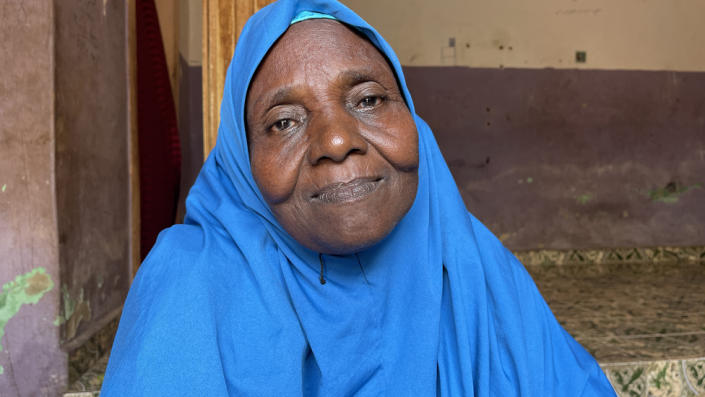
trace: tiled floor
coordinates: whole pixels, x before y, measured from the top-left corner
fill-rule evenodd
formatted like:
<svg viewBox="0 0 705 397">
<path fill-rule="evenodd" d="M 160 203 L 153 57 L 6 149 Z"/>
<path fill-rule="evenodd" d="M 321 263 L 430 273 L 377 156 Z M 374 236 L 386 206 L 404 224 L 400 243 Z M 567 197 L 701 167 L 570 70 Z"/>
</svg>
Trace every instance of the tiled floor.
<svg viewBox="0 0 705 397">
<path fill-rule="evenodd" d="M 620 396 L 705 396 L 705 263 L 657 264 L 618 263 L 610 264 L 535 266 L 527 267 L 559 321 L 602 365 Z"/>
<path fill-rule="evenodd" d="M 609 265 L 553 266 L 531 266 L 527 267 L 552 310 L 562 325 L 602 363 L 705 357 L 705 264 L 613 264 Z"/>
</svg>

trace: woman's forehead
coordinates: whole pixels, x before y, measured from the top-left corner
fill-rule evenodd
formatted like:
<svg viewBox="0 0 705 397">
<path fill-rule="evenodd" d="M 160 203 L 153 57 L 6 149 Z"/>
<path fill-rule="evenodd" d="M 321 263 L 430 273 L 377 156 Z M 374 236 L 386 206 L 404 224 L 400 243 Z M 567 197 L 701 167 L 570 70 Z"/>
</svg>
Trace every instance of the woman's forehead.
<svg viewBox="0 0 705 397">
<path fill-rule="evenodd" d="M 280 39 L 280 41 L 288 37 L 296 37 L 295 41 L 303 37 L 313 37 L 327 41 L 333 39 L 354 42 L 356 38 L 366 42 L 366 38 L 352 28 L 336 20 L 330 19 L 309 19 L 290 25 Z"/>
<path fill-rule="evenodd" d="M 297 23 L 291 26 L 270 50 L 264 62 L 276 55 L 279 61 L 290 66 L 294 62 L 326 62 L 327 59 L 344 58 L 351 62 L 361 58 L 368 62 L 386 62 L 381 53 L 362 35 L 341 23 L 336 21 L 324 19 L 315 19 Z"/>
<path fill-rule="evenodd" d="M 272 86 L 290 78 L 294 75 L 305 75 L 307 80 L 315 80 L 319 78 L 332 78 L 354 74 L 385 74 L 395 80 L 394 74 L 386 59 L 377 48 L 359 33 L 339 22 L 327 19 L 316 19 L 302 21 L 291 26 L 269 51 L 258 68 L 249 90 L 266 91 Z"/>
</svg>

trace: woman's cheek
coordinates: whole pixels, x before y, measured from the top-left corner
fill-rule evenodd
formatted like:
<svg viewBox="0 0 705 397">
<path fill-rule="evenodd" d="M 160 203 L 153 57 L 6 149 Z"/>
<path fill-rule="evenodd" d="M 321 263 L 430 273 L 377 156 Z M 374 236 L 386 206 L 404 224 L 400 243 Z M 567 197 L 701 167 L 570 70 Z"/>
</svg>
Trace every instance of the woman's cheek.
<svg viewBox="0 0 705 397">
<path fill-rule="evenodd" d="M 301 163 L 295 159 L 296 152 L 278 149 L 268 146 L 260 150 L 253 154 L 252 168 L 253 176 L 262 194 L 269 205 L 275 205 L 287 201 L 292 195 L 296 186 L 299 173 L 298 169 Z"/>
<path fill-rule="evenodd" d="M 418 141 L 418 133 L 413 119 L 409 118 L 402 123 L 397 123 L 388 127 L 389 135 L 389 139 L 385 140 L 385 154 L 395 168 L 402 171 L 413 171 L 417 169 L 419 164 Z"/>
</svg>

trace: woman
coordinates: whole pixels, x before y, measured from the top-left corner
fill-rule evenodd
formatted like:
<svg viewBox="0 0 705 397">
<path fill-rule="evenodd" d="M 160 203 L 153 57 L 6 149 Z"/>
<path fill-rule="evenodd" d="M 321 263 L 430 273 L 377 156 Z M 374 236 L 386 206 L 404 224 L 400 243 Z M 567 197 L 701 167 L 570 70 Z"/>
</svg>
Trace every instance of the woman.
<svg viewBox="0 0 705 397">
<path fill-rule="evenodd" d="M 467 211 L 428 126 L 416 114 L 397 58 L 381 37 L 359 17 L 337 2 L 284 0 L 263 9 L 248 22 L 241 35 L 226 80 L 218 142 L 189 195 L 185 223 L 165 230 L 140 270 L 127 299 L 105 379 L 102 395 L 242 395 L 265 396 L 299 395 L 486 396 L 598 396 L 615 394 L 597 364 L 557 323 L 525 270 L 488 230 Z"/>
</svg>

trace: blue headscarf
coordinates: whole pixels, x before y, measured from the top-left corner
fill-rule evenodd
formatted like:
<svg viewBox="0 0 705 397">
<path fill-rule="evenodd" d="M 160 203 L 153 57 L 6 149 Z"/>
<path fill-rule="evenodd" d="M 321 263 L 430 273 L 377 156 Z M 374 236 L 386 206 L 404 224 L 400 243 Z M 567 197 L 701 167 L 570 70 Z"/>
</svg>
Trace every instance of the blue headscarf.
<svg viewBox="0 0 705 397">
<path fill-rule="evenodd" d="M 218 140 L 189 195 L 185 223 L 165 230 L 138 272 L 126 301 L 104 382 L 102 396 L 225 396 L 352 395 L 435 396 L 573 396 L 614 395 L 611 387 L 593 358 L 560 327 L 523 267 L 480 222 L 468 213 L 428 125 L 416 115 L 399 62 L 389 45 L 371 26 L 338 2 L 326 0 L 282 0 L 259 11 L 244 27 L 226 78 Z M 327 14 L 362 32 L 389 59 L 418 128 L 420 153 L 419 186 L 413 206 L 389 236 L 372 248 L 351 256 L 324 256 L 326 285 L 319 283 L 320 256 L 299 244 L 281 228 L 266 204 L 252 176 L 245 132 L 245 97 L 253 74 L 269 49 L 303 10 Z"/>
</svg>

